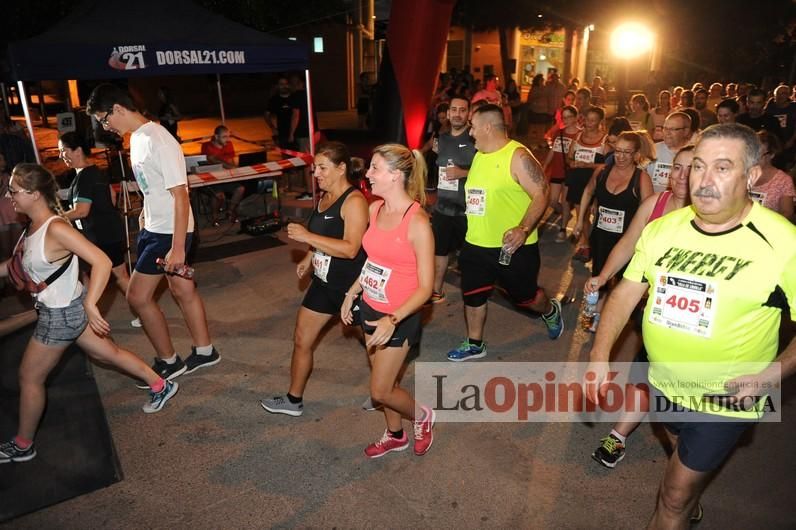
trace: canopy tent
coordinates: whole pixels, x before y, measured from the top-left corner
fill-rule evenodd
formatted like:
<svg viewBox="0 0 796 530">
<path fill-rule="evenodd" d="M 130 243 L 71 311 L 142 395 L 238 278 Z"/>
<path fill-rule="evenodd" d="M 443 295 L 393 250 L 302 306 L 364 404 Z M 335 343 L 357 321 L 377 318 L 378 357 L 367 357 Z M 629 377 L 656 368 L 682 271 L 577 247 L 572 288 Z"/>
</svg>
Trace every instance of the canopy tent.
<svg viewBox="0 0 796 530">
<path fill-rule="evenodd" d="M 75 8 L 74 12 L 46 32 L 30 39 L 9 43 L 8 60 L 12 78 L 17 82 L 30 134 L 35 148 L 35 141 L 24 85 L 25 81 L 72 79 L 112 79 L 148 76 L 216 74 L 219 100 L 223 121 L 224 115 L 220 73 L 260 73 L 305 70 L 308 113 L 312 117 L 311 90 L 309 75 L 309 50 L 305 45 L 266 34 L 229 20 L 195 4 L 190 0 L 86 0 Z M 310 138 L 314 133 L 314 125 L 310 119 Z"/>
</svg>

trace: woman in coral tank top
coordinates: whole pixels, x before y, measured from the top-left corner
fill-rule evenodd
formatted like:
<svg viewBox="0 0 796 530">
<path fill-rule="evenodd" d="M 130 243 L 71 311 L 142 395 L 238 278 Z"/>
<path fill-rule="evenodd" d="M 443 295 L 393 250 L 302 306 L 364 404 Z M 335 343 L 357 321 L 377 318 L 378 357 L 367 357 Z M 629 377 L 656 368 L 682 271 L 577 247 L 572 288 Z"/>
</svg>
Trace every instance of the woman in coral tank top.
<svg viewBox="0 0 796 530">
<path fill-rule="evenodd" d="M 413 422 L 415 455 L 425 455 L 433 442 L 434 410 L 416 403 L 411 394 L 397 384 L 410 347 L 419 342 L 421 321 L 420 309 L 431 294 L 434 277 L 434 240 L 428 217 L 422 208 L 425 199 L 424 188 L 427 169 L 422 154 L 397 144 L 387 144 L 375 148 L 367 175 L 374 195 L 383 198 L 370 205 L 370 225 L 361 242 L 368 257 L 358 280 L 349 288 L 341 309 L 341 318 L 347 325 L 353 322 L 352 308 L 359 310 L 371 366 L 370 397 L 383 405 L 387 427 L 382 437 L 364 450 L 368 458 L 377 458 L 393 451 L 402 451 L 409 446 L 408 436 L 403 432 L 402 417 Z"/>
</svg>

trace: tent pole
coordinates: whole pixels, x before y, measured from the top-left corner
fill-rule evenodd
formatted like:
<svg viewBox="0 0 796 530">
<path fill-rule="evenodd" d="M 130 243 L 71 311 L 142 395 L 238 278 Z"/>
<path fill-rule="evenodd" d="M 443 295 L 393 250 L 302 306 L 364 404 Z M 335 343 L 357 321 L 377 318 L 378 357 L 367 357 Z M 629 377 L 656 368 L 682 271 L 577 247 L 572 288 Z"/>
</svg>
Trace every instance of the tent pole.
<svg viewBox="0 0 796 530">
<path fill-rule="evenodd" d="M 17 81 L 18 86 L 19 96 L 22 106 L 27 126 L 37 163 L 41 165 L 41 157 L 37 146 L 32 122 L 28 105 L 28 100 L 23 81 Z"/>
<path fill-rule="evenodd" d="M 312 103 L 312 93 L 310 79 L 310 73 L 309 69 L 305 69 L 305 82 L 307 98 L 307 105 L 310 153 L 314 158 L 315 152 L 315 125 L 313 117 L 314 115 Z M 311 179 L 312 186 L 313 206 L 317 207 L 316 184 L 316 180 L 313 176 Z"/>
<path fill-rule="evenodd" d="M 218 72 L 216 75 L 216 81 L 218 97 L 221 116 L 222 125 L 225 125 L 225 111 L 223 101 L 223 97 L 221 85 L 220 75 Z"/>
</svg>

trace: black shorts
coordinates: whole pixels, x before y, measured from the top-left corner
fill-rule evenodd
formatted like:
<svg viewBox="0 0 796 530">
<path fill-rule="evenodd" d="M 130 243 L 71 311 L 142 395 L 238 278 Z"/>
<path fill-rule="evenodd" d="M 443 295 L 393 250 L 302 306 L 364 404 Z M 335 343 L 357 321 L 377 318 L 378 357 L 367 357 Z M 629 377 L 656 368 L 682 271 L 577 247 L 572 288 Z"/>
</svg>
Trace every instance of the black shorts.
<svg viewBox="0 0 796 530">
<path fill-rule="evenodd" d="M 467 220 L 466 216 L 450 216 L 435 211 L 431 218 L 431 222 L 435 243 L 435 256 L 447 256 L 453 251 L 461 249 L 466 235 L 467 227 Z"/>
<path fill-rule="evenodd" d="M 567 187 L 566 197 L 566 201 L 572 205 L 579 205 L 586 187 L 588 183 L 588 179 L 572 178 L 568 177 L 565 182 Z"/>
<path fill-rule="evenodd" d="M 698 472 L 709 472 L 719 468 L 734 448 L 743 433 L 756 423 L 750 420 L 730 418 L 706 413 L 694 412 L 691 413 L 704 417 L 706 421 L 670 422 L 664 422 L 664 426 L 668 432 L 677 437 L 676 449 L 681 462 L 688 468 Z M 670 401 L 652 386 L 652 392 L 656 400 L 665 399 L 669 407 Z"/>
<path fill-rule="evenodd" d="M 523 245 L 513 253 L 509 266 L 503 266 L 498 263 L 500 248 L 488 248 L 476 246 L 465 241 L 458 262 L 462 275 L 461 284 L 462 293 L 465 299 L 465 304 L 468 305 L 468 295 L 491 291 L 496 282 L 504 288 L 514 303 L 529 302 L 536 297 L 538 286 L 537 281 L 540 268 L 540 257 L 538 244 Z M 484 304 L 479 303 L 472 306 L 477 307 Z"/>
<path fill-rule="evenodd" d="M 137 260 L 134 269 L 140 273 L 156 275 L 165 273 L 156 263 L 157 258 L 164 258 L 171 249 L 173 234 L 166 234 L 152 233 L 145 229 L 140 231 L 138 238 L 137 249 Z M 193 233 L 187 233 L 185 241 L 186 265 L 188 262 L 188 257 L 193 235 Z"/>
<path fill-rule="evenodd" d="M 301 305 L 308 309 L 318 313 L 332 315 L 339 315 L 341 307 L 345 297 L 346 289 L 336 289 L 329 286 L 314 276 Z"/>
<path fill-rule="evenodd" d="M 124 255 L 125 253 L 125 245 L 122 241 L 113 243 L 99 242 L 95 245 L 106 254 L 112 263 L 112 267 L 114 268 L 125 263 Z"/>
<path fill-rule="evenodd" d="M 409 347 L 415 346 L 420 342 L 421 332 L 421 312 L 419 311 L 403 319 L 396 327 L 392 336 L 385 346 L 388 347 L 401 347 L 406 341 Z M 360 308 L 360 315 L 363 332 L 367 335 L 372 334 L 375 330 L 375 326 L 366 325 L 364 321 L 375 321 L 386 315 L 386 313 L 379 312 L 369 306 L 364 300 L 360 300 L 359 304 Z"/>
</svg>

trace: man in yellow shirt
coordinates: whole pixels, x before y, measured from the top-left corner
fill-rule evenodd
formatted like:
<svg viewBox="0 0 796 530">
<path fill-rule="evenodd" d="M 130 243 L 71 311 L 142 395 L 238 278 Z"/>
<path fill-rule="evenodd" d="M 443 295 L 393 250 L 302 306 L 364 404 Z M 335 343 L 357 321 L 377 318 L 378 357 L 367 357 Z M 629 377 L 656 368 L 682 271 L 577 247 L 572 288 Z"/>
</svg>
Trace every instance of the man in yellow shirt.
<svg viewBox="0 0 796 530">
<path fill-rule="evenodd" d="M 796 313 L 796 228 L 783 217 L 750 201 L 746 190 L 760 175 L 759 159 L 760 143 L 751 128 L 736 124 L 721 124 L 706 128 L 696 146 L 690 176 L 691 207 L 680 209 L 649 224 L 644 230 L 622 281 L 607 301 L 590 356 L 590 371 L 598 376 L 588 398 L 597 402 L 608 374 L 610 349 L 645 292 L 649 292 L 643 323 L 643 338 L 650 362 L 649 378 L 657 407 L 662 401 L 668 410 L 675 404 L 686 409 L 676 421 L 663 422 L 674 450 L 661 483 L 657 505 L 648 528 L 686 528 L 690 519 L 701 519 L 700 497 L 715 470 L 719 468 L 744 432 L 763 415 L 758 397 L 796 370 L 796 340 L 777 357 L 778 331 L 784 308 L 791 307 L 791 320 Z M 703 387 L 703 382 L 712 378 L 723 382 L 720 389 Z M 745 363 L 760 363 L 761 369 L 750 371 Z M 696 406 L 706 402 L 717 402 L 718 406 Z"/>
<path fill-rule="evenodd" d="M 458 347 L 448 353 L 448 360 L 456 362 L 485 357 L 486 351 L 483 335 L 487 311 L 487 302 L 496 281 L 500 283 L 518 309 L 542 316 L 550 339 L 557 339 L 563 331 L 560 303 L 554 299 L 550 299 L 536 283 L 540 267 L 537 226 L 549 203 L 549 191 L 541 166 L 525 146 L 508 138 L 501 108 L 496 105 L 486 104 L 473 112 L 470 132 L 478 151 L 473 160 L 465 187 L 466 201 L 467 231 L 458 262 L 462 273 L 461 288 L 464 301 L 468 338 Z"/>
</svg>

